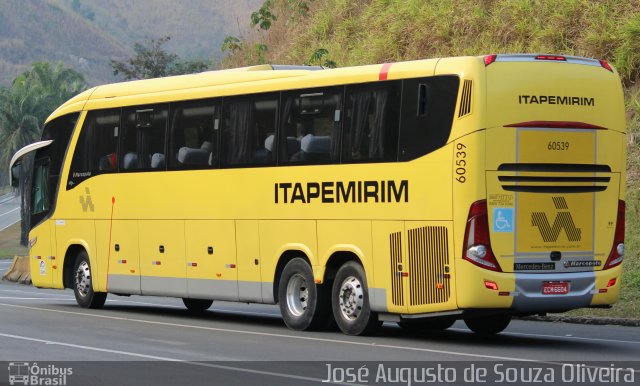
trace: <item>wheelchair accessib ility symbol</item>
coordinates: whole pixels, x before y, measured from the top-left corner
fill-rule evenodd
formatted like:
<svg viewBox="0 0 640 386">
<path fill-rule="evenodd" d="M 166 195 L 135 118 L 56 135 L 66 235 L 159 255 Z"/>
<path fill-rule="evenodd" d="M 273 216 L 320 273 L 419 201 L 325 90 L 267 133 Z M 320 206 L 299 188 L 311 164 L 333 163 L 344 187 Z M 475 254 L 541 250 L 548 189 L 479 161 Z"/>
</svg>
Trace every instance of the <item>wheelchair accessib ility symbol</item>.
<svg viewBox="0 0 640 386">
<path fill-rule="evenodd" d="M 512 208 L 498 207 L 493 209 L 493 232 L 514 232 L 514 209 Z"/>
</svg>

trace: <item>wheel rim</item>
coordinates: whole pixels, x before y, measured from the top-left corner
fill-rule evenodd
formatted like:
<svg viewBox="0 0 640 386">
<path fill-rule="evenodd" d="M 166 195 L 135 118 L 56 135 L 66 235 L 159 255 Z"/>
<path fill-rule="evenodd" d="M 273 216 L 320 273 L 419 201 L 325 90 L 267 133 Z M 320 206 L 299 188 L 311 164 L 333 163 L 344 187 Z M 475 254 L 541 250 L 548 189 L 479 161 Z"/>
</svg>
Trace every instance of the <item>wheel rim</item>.
<svg viewBox="0 0 640 386">
<path fill-rule="evenodd" d="M 75 279 L 76 289 L 78 294 L 83 297 L 87 296 L 91 287 L 91 276 L 89 264 L 86 261 L 82 261 L 79 265 L 76 271 Z"/>
<path fill-rule="evenodd" d="M 305 313 L 308 305 L 309 293 L 307 282 L 303 276 L 299 274 L 294 274 L 290 279 L 287 286 L 286 296 L 287 306 L 290 313 L 295 316 L 300 316 Z"/>
<path fill-rule="evenodd" d="M 364 295 L 362 283 L 355 276 L 349 276 L 341 283 L 339 294 L 339 303 L 342 316 L 347 320 L 354 320 L 358 318 L 362 310 L 364 302 Z"/>
</svg>

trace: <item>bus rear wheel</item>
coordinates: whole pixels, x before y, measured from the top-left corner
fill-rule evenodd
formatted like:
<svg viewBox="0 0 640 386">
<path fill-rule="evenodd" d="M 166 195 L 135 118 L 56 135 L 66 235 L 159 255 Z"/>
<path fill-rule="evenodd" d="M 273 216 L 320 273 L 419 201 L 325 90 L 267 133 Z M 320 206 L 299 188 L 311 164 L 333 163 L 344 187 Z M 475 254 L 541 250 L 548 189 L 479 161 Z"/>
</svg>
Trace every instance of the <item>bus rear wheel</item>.
<svg viewBox="0 0 640 386">
<path fill-rule="evenodd" d="M 326 285 L 316 285 L 310 265 L 303 258 L 294 258 L 286 264 L 279 281 L 278 292 L 278 301 L 283 320 L 288 327 L 294 330 L 323 330 L 328 328 L 333 322 L 330 305 L 330 294 Z"/>
<path fill-rule="evenodd" d="M 74 294 L 77 302 L 81 307 L 86 308 L 97 309 L 102 308 L 106 301 L 107 293 L 94 292 L 92 284 L 92 274 L 89 259 L 86 251 L 82 250 L 77 256 L 73 268 L 73 284 Z"/>
<path fill-rule="evenodd" d="M 465 317 L 464 320 L 467 327 L 475 333 L 481 335 L 494 335 L 499 333 L 506 329 L 511 320 L 511 315 L 494 315 L 496 316 L 474 317 Z"/>
<path fill-rule="evenodd" d="M 337 273 L 333 283 L 332 296 L 332 306 L 334 317 L 338 326 L 342 332 L 348 335 L 366 335 L 371 334 L 381 326 L 376 313 L 371 310 L 370 306 L 365 274 L 361 265 L 354 261 L 349 261 L 340 268 Z"/>
<path fill-rule="evenodd" d="M 213 300 L 184 298 L 183 297 L 183 302 L 187 309 L 194 313 L 201 313 L 205 311 L 210 308 L 213 303 Z"/>
</svg>

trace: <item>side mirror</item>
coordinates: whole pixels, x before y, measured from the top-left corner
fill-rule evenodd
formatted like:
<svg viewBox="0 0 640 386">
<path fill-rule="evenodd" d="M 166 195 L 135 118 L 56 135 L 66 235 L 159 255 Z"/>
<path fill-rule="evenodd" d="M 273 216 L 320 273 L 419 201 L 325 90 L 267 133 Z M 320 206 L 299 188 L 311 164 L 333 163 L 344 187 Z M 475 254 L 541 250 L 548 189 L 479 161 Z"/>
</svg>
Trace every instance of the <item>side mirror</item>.
<svg viewBox="0 0 640 386">
<path fill-rule="evenodd" d="M 23 162 L 19 161 L 12 166 L 11 171 L 11 186 L 16 188 L 19 187 L 20 183 L 20 175 L 22 163 Z"/>
</svg>

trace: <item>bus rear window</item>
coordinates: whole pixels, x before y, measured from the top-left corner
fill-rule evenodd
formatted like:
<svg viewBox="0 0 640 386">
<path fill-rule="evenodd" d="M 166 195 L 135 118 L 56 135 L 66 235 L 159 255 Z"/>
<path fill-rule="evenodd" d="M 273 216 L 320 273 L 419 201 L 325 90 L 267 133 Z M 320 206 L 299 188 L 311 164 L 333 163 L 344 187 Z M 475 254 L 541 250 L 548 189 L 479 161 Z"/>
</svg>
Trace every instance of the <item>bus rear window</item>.
<svg viewBox="0 0 640 386">
<path fill-rule="evenodd" d="M 460 79 L 456 76 L 436 76 L 427 78 L 409 79 L 403 82 L 401 123 L 400 132 L 399 161 L 408 161 L 427 154 L 445 145 L 450 135 L 455 109 Z"/>
</svg>

